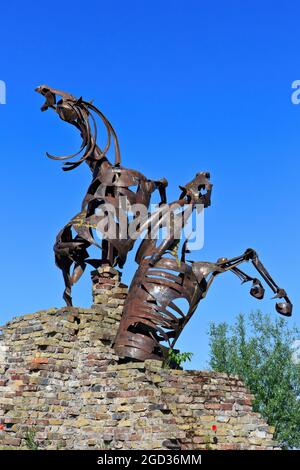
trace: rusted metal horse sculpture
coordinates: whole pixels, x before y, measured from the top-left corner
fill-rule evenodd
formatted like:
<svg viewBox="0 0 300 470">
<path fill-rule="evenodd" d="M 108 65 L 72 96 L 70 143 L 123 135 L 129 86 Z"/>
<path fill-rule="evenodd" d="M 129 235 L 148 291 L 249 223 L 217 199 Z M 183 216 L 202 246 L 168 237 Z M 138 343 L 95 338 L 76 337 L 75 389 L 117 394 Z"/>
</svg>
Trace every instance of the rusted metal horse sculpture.
<svg viewBox="0 0 300 470">
<path fill-rule="evenodd" d="M 215 263 L 186 261 L 188 241 L 183 244 L 180 261 L 177 254 L 181 235 L 178 230 L 199 207 L 206 208 L 210 205 L 212 186 L 209 173 L 200 173 L 189 183 L 182 187 L 178 201 L 166 204 L 166 180 L 149 180 L 139 172 L 122 167 L 118 139 L 112 126 L 105 116 L 91 103 L 61 91 L 42 85 L 35 90 L 47 98 L 41 110 L 53 109 L 61 119 L 73 125 L 80 131 L 82 142 L 79 152 L 71 156 L 61 157 L 47 156 L 56 160 L 65 160 L 80 155 L 78 161 L 64 163 L 64 171 L 72 170 L 85 161 L 92 172 L 92 181 L 83 200 L 81 211 L 58 233 L 54 248 L 56 264 L 62 270 L 65 283 L 64 299 L 68 305 L 72 304 L 71 287 L 80 278 L 87 264 L 97 268 L 102 264 L 123 267 L 128 254 L 137 238 L 130 236 L 132 224 L 140 234 L 151 229 L 152 235 L 163 229 L 167 229 L 167 234 L 162 242 L 151 236 L 143 240 L 136 254 L 136 260 L 139 266 L 130 286 L 114 347 L 120 357 L 138 360 L 150 358 L 163 358 L 167 347 L 173 348 L 181 332 L 194 313 L 200 301 L 204 298 L 217 275 L 230 271 L 243 282 L 253 282 L 249 293 L 257 299 L 263 299 L 264 289 L 260 280 L 245 273 L 239 267 L 243 262 L 251 261 L 257 272 L 281 301 L 276 303 L 276 312 L 289 317 L 292 312 L 292 305 L 285 291 L 279 288 L 261 262 L 253 249 L 248 249 L 241 255 L 232 259 L 222 258 Z M 122 212 L 127 212 L 122 203 L 124 197 L 131 207 L 138 203 L 147 208 L 145 217 L 141 221 L 135 213 L 131 221 L 127 218 L 127 237 L 120 236 Z M 102 150 L 97 143 L 97 129 L 94 114 L 102 120 L 107 132 L 106 146 Z M 151 214 L 147 212 L 151 195 L 158 188 L 161 199 L 160 209 Z M 105 210 L 111 213 L 107 220 L 115 220 L 115 236 L 111 235 L 105 224 L 101 224 Z M 90 259 L 87 249 L 92 245 L 102 248 L 102 259 Z M 113 139 L 116 160 L 112 165 L 106 156 Z M 176 303 L 179 298 L 188 301 L 188 311 L 184 312 Z M 96 227 L 102 238 L 101 246 L 96 242 L 93 232 Z M 107 210 L 107 203 L 112 208 Z M 57 95 L 61 97 L 57 103 Z"/>
<path fill-rule="evenodd" d="M 138 360 L 152 359 L 160 359 L 165 356 L 169 348 L 173 348 L 181 332 L 194 313 L 199 303 L 206 295 L 213 281 L 217 275 L 229 271 L 236 275 L 244 282 L 252 281 L 250 294 L 258 299 L 262 299 L 264 295 L 264 289 L 259 279 L 248 276 L 238 267 L 242 262 L 250 261 L 278 298 L 283 298 L 284 302 L 276 302 L 276 311 L 283 315 L 290 316 L 292 311 L 292 305 L 285 291 L 277 286 L 259 259 L 257 253 L 252 249 L 248 249 L 240 256 L 230 259 L 222 258 L 215 263 L 186 261 L 187 241 L 183 244 L 180 261 L 176 249 L 179 240 L 174 237 L 173 227 L 179 224 L 183 220 L 201 203 L 205 209 L 210 203 L 212 186 L 210 182 L 208 173 L 199 173 L 192 182 L 181 188 L 182 193 L 179 199 L 168 205 L 170 211 L 173 215 L 173 223 L 169 228 L 170 218 L 153 214 L 152 219 L 158 228 L 164 227 L 170 230 L 168 236 L 160 245 L 156 246 L 158 240 L 146 238 L 141 244 L 136 256 L 136 261 L 139 265 L 130 287 L 114 346 L 115 350 L 120 357 Z M 190 306 L 185 314 L 175 302 L 179 299 L 185 299 Z M 181 213 L 175 212 L 179 205 L 183 208 Z"/>
<path fill-rule="evenodd" d="M 78 167 L 82 162 L 86 162 L 92 173 L 92 181 L 82 203 L 81 211 L 66 224 L 58 234 L 54 247 L 56 265 L 62 270 L 65 286 L 63 297 L 68 305 L 72 305 L 71 289 L 84 272 L 87 263 L 96 268 L 102 264 L 123 267 L 128 253 L 133 247 L 135 240 L 129 236 L 124 237 L 124 233 L 119 237 L 120 223 L 116 222 L 116 237 L 107 237 L 107 227 L 100 223 L 103 218 L 103 205 L 106 211 L 109 204 L 112 209 L 111 219 L 117 216 L 118 220 L 122 209 L 121 199 L 125 198 L 132 205 L 138 203 L 148 207 L 152 193 L 158 188 L 162 203 L 166 201 L 165 196 L 165 189 L 167 182 L 164 178 L 156 181 L 150 180 L 137 171 L 122 167 L 119 145 L 116 133 L 111 124 L 101 111 L 90 102 L 79 99 L 68 93 L 42 85 L 35 90 L 47 99 L 40 110 L 53 109 L 61 119 L 73 125 L 80 131 L 82 142 L 79 152 L 72 155 L 55 157 L 47 153 L 48 158 L 64 161 L 79 155 L 78 161 L 64 163 L 63 170 L 68 171 Z M 106 129 L 107 137 L 106 145 L 102 150 L 97 143 L 97 129 L 95 115 L 101 119 Z M 102 249 L 102 259 L 90 259 L 87 250 L 92 244 Z M 108 161 L 107 154 L 113 139 L 115 154 L 114 166 Z M 95 240 L 93 229 L 101 233 L 102 237 L 101 247 Z M 130 233 L 130 224 L 135 224 L 135 216 L 132 221 L 128 221 L 127 233 Z M 58 102 L 57 96 L 61 97 Z"/>
</svg>

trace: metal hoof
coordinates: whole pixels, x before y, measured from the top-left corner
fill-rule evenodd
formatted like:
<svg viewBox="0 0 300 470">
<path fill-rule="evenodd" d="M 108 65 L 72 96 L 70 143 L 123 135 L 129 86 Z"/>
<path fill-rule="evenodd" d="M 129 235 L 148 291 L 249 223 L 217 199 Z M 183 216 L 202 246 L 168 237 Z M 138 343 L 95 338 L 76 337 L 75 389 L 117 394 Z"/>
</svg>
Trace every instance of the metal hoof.
<svg viewBox="0 0 300 470">
<path fill-rule="evenodd" d="M 285 302 L 277 302 L 275 307 L 277 312 L 282 315 L 289 317 L 292 315 L 292 311 L 293 307 L 291 303 Z"/>
<path fill-rule="evenodd" d="M 257 299 L 262 300 L 264 296 L 265 290 L 259 281 L 254 281 L 251 289 L 250 290 L 250 294 Z"/>
</svg>

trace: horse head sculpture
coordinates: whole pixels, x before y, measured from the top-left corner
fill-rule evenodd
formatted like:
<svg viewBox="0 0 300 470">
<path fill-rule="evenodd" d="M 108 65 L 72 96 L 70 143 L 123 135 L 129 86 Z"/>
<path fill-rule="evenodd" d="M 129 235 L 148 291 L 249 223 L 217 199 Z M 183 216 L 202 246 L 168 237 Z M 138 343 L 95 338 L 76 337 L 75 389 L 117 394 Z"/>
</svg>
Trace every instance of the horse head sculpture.
<svg viewBox="0 0 300 470">
<path fill-rule="evenodd" d="M 120 150 L 117 136 L 113 127 L 103 113 L 90 102 L 85 101 L 82 97 L 77 98 L 66 92 L 55 89 L 45 85 L 41 85 L 34 90 L 45 97 L 45 101 L 40 110 L 44 112 L 49 109 L 53 109 L 58 115 L 63 120 L 77 128 L 80 132 L 82 139 L 82 144 L 78 152 L 67 156 L 54 156 L 46 153 L 49 158 L 62 161 L 68 160 L 82 154 L 80 158 L 74 162 L 66 162 L 63 167 L 64 172 L 75 168 L 85 161 L 88 163 L 92 170 L 94 170 L 95 162 L 100 160 L 105 157 L 110 147 L 112 138 L 113 138 L 115 150 L 115 165 L 118 166 L 121 162 Z M 94 114 L 100 118 L 106 129 L 107 137 L 105 146 L 102 151 L 97 144 L 97 126 Z"/>
</svg>

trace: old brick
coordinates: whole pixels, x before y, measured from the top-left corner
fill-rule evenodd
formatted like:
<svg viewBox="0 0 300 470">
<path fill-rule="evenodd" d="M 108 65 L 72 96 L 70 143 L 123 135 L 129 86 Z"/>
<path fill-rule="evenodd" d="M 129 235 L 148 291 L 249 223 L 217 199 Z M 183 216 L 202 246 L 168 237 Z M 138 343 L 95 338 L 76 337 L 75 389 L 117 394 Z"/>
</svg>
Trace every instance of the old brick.
<svg viewBox="0 0 300 470">
<path fill-rule="evenodd" d="M 215 449 L 272 449 L 275 445 L 271 439 L 274 429 L 269 427 L 259 414 L 252 412 L 251 403 L 252 397 L 238 378 L 207 371 L 191 371 L 163 369 L 161 361 L 148 360 L 144 362 L 120 364 L 111 346 L 117 330 L 127 289 L 120 284 L 119 275 L 115 269 L 109 267 L 101 273 L 96 270 L 96 281 L 93 286 L 94 298 L 99 295 L 106 304 L 87 309 L 69 307 L 17 318 L 4 328 L 1 343 L 5 345 L 5 364 L 0 366 L 1 379 L 0 420 L 4 429 L 0 430 L 0 447 L 11 448 L 26 448 L 25 439 L 28 432 L 34 432 L 33 437 L 43 449 L 162 449 L 205 449 L 208 444 Z M 212 430 L 212 424 L 217 426 L 216 432 Z M 215 436 L 219 442 L 212 443 Z"/>
<path fill-rule="evenodd" d="M 36 357 L 32 359 L 31 358 L 31 362 L 34 364 L 48 364 L 49 360 L 48 358 L 40 357 Z"/>
</svg>

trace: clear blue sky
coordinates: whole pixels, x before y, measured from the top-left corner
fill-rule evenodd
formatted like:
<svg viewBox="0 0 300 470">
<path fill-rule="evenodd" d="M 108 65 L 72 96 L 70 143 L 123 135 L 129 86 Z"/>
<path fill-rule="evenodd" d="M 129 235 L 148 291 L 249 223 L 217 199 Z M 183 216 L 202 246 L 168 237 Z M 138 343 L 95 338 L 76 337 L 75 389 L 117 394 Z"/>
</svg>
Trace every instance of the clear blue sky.
<svg viewBox="0 0 300 470">
<path fill-rule="evenodd" d="M 205 246 L 197 258 L 214 261 L 221 256 L 231 257 L 240 254 L 248 247 L 255 248 L 279 284 L 287 290 L 294 303 L 294 321 L 299 324 L 299 197 L 300 107 L 291 104 L 291 83 L 300 77 L 299 30 L 299 2 L 248 1 L 122 1 L 99 1 L 6 2 L 1 8 L 1 58 L 0 79 L 7 83 L 7 105 L 0 105 L 1 205 L 1 281 L 0 322 L 4 323 L 14 316 L 64 304 L 61 298 L 63 285 L 60 273 L 54 266 L 52 248 L 56 233 L 78 210 L 90 178 L 89 171 L 84 165 L 69 173 L 63 173 L 59 163 L 47 159 L 44 152 L 63 154 L 77 149 L 79 138 L 74 129 L 62 122 L 52 113 L 40 113 L 41 97 L 32 90 L 42 82 L 92 100 L 110 119 L 118 132 L 124 165 L 139 169 L 150 178 L 168 177 L 169 183 L 169 199 L 175 199 L 179 184 L 189 181 L 197 171 L 210 170 L 214 185 L 213 204 L 206 212 Z M 259 307 L 265 312 L 274 312 L 274 301 L 270 301 L 271 293 L 267 289 L 265 300 L 259 302 L 248 295 L 248 285 L 242 287 L 234 276 L 228 274 L 218 279 L 185 331 L 179 344 L 184 351 L 194 351 L 193 367 L 206 367 L 209 321 L 232 321 L 239 312 L 247 312 Z M 75 305 L 89 306 L 91 302 L 89 274 L 74 289 Z M 133 274 L 133 256 L 130 256 L 123 279 L 128 282 Z"/>
</svg>

